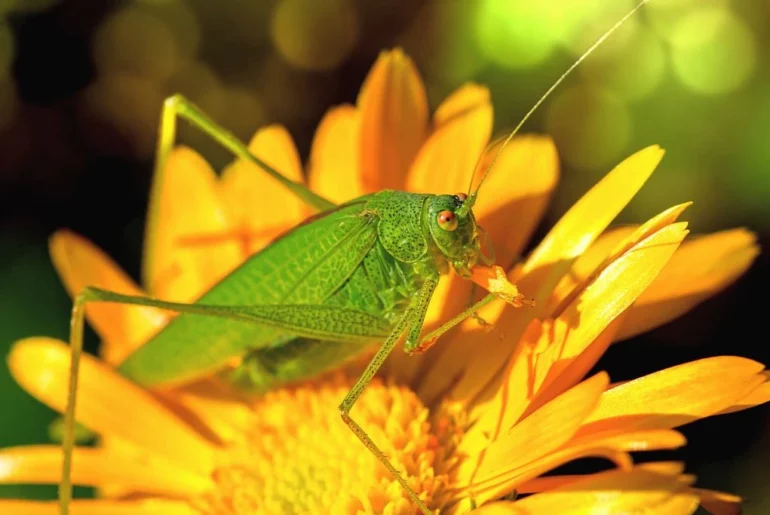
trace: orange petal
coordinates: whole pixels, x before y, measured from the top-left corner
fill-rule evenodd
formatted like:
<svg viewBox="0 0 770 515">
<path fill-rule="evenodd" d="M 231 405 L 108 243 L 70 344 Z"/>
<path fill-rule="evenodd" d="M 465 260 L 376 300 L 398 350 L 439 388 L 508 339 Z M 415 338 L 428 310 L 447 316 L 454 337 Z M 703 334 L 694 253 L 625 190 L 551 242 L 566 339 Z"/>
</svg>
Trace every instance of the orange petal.
<svg viewBox="0 0 770 515">
<path fill-rule="evenodd" d="M 198 245 L 194 241 L 205 235 L 230 234 L 235 228 L 229 219 L 220 199 L 218 180 L 214 171 L 200 155 L 187 147 L 178 147 L 171 153 L 162 176 L 156 178 L 148 218 L 149 228 L 145 241 L 145 253 L 143 267 L 145 288 L 154 296 L 165 300 L 188 302 L 195 300 L 214 283 L 243 260 L 240 244 L 229 239 L 213 244 Z"/>
<path fill-rule="evenodd" d="M 713 515 L 740 515 L 742 512 L 742 498 L 728 493 L 704 489 L 692 488 L 691 492 L 699 496 L 702 507 L 707 511 Z"/>
<path fill-rule="evenodd" d="M 72 483 L 78 485 L 97 486 L 114 483 L 130 490 L 172 495 L 193 495 L 214 487 L 214 484 L 205 477 L 191 473 L 150 457 L 144 457 L 141 461 L 127 453 L 107 452 L 101 449 L 85 448 L 75 448 L 73 454 Z M 63 452 L 61 447 L 50 445 L 35 445 L 0 449 L 0 483 L 57 484 L 61 481 Z"/>
<path fill-rule="evenodd" d="M 199 515 L 199 511 L 194 509 L 185 501 L 158 499 L 132 500 L 117 501 L 83 499 L 70 502 L 70 512 L 74 515 L 155 515 L 159 514 L 168 515 Z M 60 515 L 60 510 L 58 501 L 0 500 L 0 513 L 4 513 L 16 515 Z"/>
<path fill-rule="evenodd" d="M 107 255 L 87 240 L 68 230 L 59 230 L 50 237 L 49 244 L 50 252 L 53 263 L 69 294 L 73 298 L 87 286 L 94 286 L 129 295 L 140 295 L 144 294 L 136 283 Z M 116 364 L 159 329 L 165 325 L 169 319 L 168 313 L 148 307 L 131 306 L 112 303 L 92 303 L 87 306 L 86 313 L 88 320 L 103 340 L 101 352 L 105 360 L 112 365 Z"/>
<path fill-rule="evenodd" d="M 214 447 L 164 406 L 149 393 L 118 374 L 90 355 L 83 354 L 81 361 L 76 417 L 79 422 L 101 434 L 115 435 L 132 443 L 152 455 L 164 458 L 188 470 L 205 474 L 211 471 L 214 455 Z M 9 368 L 16 381 L 33 396 L 57 411 L 64 412 L 67 400 L 70 359 L 69 347 L 62 342 L 49 338 L 35 337 L 22 340 L 15 343 L 8 357 Z"/>
<path fill-rule="evenodd" d="M 749 268 L 759 252 L 755 234 L 743 229 L 735 229 L 697 238 L 684 243 L 654 283 L 650 286 L 629 311 L 627 320 L 616 339 L 626 339 L 664 324 L 682 315 L 703 301 L 730 285 Z"/>
<path fill-rule="evenodd" d="M 719 412 L 721 414 L 731 413 L 754 407 L 765 403 L 770 402 L 770 372 L 765 370 L 762 374 L 764 381 L 758 386 L 732 405 Z"/>
<path fill-rule="evenodd" d="M 678 482 L 676 477 L 657 473 L 641 468 L 636 468 L 629 471 L 612 471 L 594 474 L 583 480 L 574 482 L 555 490 L 540 494 L 536 494 L 515 502 L 514 506 L 526 513 L 651 513 L 682 514 L 693 513 L 698 507 L 698 497 L 690 493 Z M 479 513 L 485 514 L 482 508 Z"/>
<path fill-rule="evenodd" d="M 685 464 L 682 462 L 675 462 L 649 462 L 637 465 L 637 467 L 661 474 L 670 475 L 679 475 L 683 473 L 685 469 Z"/>
<path fill-rule="evenodd" d="M 486 230 L 494 247 L 496 262 L 507 268 L 518 258 L 541 218 L 559 178 L 559 165 L 557 151 L 552 139 L 544 136 L 527 135 L 515 137 L 500 154 L 480 190 L 474 213 L 480 226 Z M 487 151 L 478 166 L 476 176 L 478 181 L 498 152 L 500 142 Z"/>
<path fill-rule="evenodd" d="M 561 487 L 567 484 L 586 479 L 585 475 L 576 474 L 574 475 L 559 475 L 539 477 L 525 483 L 517 487 L 516 491 L 520 494 L 534 493 L 546 491 Z M 680 475 L 684 470 L 686 466 L 681 462 L 649 462 L 643 464 L 637 465 L 638 468 L 665 475 L 676 476 Z"/>
<path fill-rule="evenodd" d="M 568 441 L 577 431 L 583 419 L 589 415 L 601 394 L 610 382 L 606 373 L 600 373 L 564 393 L 530 416 L 511 428 L 503 427 L 499 439 L 494 441 L 487 447 L 479 464 L 472 461 L 464 461 L 457 470 L 457 483 L 481 483 L 500 475 L 523 466 L 556 449 Z M 474 439 L 480 436 L 468 434 Z"/>
<path fill-rule="evenodd" d="M 229 218 L 237 231 L 242 231 L 246 237 L 243 258 L 267 245 L 276 234 L 289 229 L 298 224 L 311 214 L 310 208 L 301 200 L 286 188 L 254 164 L 241 160 L 236 160 L 223 171 L 221 182 L 222 203 L 228 213 Z M 283 126 L 271 125 L 258 130 L 249 143 L 249 150 L 291 180 L 304 185 L 304 178 L 299 156 L 291 136 Z M 249 234 L 258 234 L 267 230 L 268 235 L 248 238 Z"/>
<path fill-rule="evenodd" d="M 659 146 L 650 146 L 632 155 L 617 166 L 575 204 L 569 210 L 556 224 L 528 258 L 522 271 L 525 276 L 537 270 L 539 278 L 538 291 L 535 298 L 539 301 L 547 297 L 560 279 L 568 270 L 573 260 L 583 253 L 636 194 L 652 173 L 662 159 L 664 152 Z"/>
<path fill-rule="evenodd" d="M 406 190 L 419 193 L 450 194 L 467 192 L 476 166 L 491 135 L 493 118 L 492 106 L 490 102 L 488 89 L 474 84 L 469 84 L 455 91 L 438 109 L 442 122 L 435 129 L 422 146 L 411 167 L 406 182 Z"/>
<path fill-rule="evenodd" d="M 399 49 L 382 52 L 367 77 L 360 92 L 357 105 L 360 113 L 361 133 L 360 169 L 362 174 L 365 190 L 371 192 L 386 189 L 403 190 L 408 170 L 426 137 L 428 113 L 427 99 L 422 81 L 412 60 Z"/>
<path fill-rule="evenodd" d="M 308 174 L 309 185 L 312 190 L 333 202 L 342 203 L 365 194 L 362 175 L 359 169 L 360 136 L 359 117 L 358 111 L 352 106 L 344 105 L 329 110 L 322 119 L 316 130 L 311 149 Z"/>
<path fill-rule="evenodd" d="M 581 435 L 605 430 L 671 428 L 702 418 L 713 415 L 738 402 L 765 380 L 761 373 L 764 367 L 761 363 L 745 358 L 730 356 L 719 356 L 695 361 L 663 370 L 622 384 L 604 393 L 597 408 L 586 421 L 586 426 L 580 431 Z"/>
</svg>

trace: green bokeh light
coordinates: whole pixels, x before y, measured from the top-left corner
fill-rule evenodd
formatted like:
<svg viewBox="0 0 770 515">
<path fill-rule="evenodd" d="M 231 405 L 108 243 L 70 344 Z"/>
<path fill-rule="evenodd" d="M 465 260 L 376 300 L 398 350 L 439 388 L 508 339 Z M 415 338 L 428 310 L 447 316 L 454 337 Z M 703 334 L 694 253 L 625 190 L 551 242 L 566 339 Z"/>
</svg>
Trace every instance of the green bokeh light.
<svg viewBox="0 0 770 515">
<path fill-rule="evenodd" d="M 526 69 L 536 66 L 548 58 L 554 50 L 559 26 L 558 20 L 551 16 L 555 10 L 550 10 L 539 3 L 519 0 L 480 0 L 476 14 L 475 38 L 481 52 L 494 63 L 508 69 Z"/>
<path fill-rule="evenodd" d="M 666 67 L 666 56 L 660 39 L 647 28 L 638 27 L 629 40 L 620 45 L 600 47 L 583 65 L 580 71 L 587 81 L 593 85 L 628 100 L 638 100 L 652 93 L 664 78 Z"/>
<path fill-rule="evenodd" d="M 723 94 L 737 89 L 752 75 L 756 62 L 756 47 L 754 35 L 744 22 L 725 9 L 717 7 L 707 6 L 691 13 L 680 21 L 676 26 L 672 38 L 672 63 L 675 74 L 684 85 L 693 91 L 709 95 Z"/>
<path fill-rule="evenodd" d="M 632 127 L 632 120 L 627 106 L 615 98 L 587 85 L 579 85 L 566 90 L 557 97 L 551 104 L 546 115 L 546 131 L 553 136 L 562 158 L 574 167 L 585 169 L 594 169 L 614 164 L 630 138 Z"/>
</svg>

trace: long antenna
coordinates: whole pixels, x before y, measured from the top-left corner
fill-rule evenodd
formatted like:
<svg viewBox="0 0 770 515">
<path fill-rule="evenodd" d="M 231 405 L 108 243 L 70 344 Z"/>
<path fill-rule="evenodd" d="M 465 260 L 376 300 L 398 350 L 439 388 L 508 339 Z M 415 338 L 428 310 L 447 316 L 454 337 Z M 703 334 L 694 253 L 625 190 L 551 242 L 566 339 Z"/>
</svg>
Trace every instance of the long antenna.
<svg viewBox="0 0 770 515">
<path fill-rule="evenodd" d="M 482 184 L 495 164 L 502 152 L 512 139 L 516 135 L 523 125 L 548 97 L 564 80 L 567 76 L 597 48 L 615 31 L 650 0 L 641 0 L 637 5 L 610 28 L 579 57 L 553 84 L 524 116 L 518 124 L 507 137 L 502 144 L 484 173 L 475 191 L 468 198 L 469 202 L 464 203 L 463 207 L 467 204 L 469 209 L 473 206 L 479 190 Z"/>
</svg>

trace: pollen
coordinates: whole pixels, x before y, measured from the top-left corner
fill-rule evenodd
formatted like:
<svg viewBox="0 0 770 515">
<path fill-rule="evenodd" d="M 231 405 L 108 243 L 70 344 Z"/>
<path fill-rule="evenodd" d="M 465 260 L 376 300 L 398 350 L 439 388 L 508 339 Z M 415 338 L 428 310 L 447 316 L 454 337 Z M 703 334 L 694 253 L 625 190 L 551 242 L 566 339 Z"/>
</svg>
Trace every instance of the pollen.
<svg viewBox="0 0 770 515">
<path fill-rule="evenodd" d="M 249 428 L 223 457 L 213 473 L 217 489 L 204 494 L 192 503 L 204 515 L 324 513 L 346 514 L 365 513 L 414 514 L 417 509 L 390 473 L 356 437 L 342 421 L 337 407 L 352 385 L 352 381 L 336 374 L 331 380 L 268 393 L 252 406 L 253 418 Z M 442 507 L 452 465 L 456 460 L 453 450 L 461 435 L 458 413 L 442 410 L 432 415 L 410 389 L 375 380 L 363 393 L 350 413 L 431 509 Z"/>
</svg>

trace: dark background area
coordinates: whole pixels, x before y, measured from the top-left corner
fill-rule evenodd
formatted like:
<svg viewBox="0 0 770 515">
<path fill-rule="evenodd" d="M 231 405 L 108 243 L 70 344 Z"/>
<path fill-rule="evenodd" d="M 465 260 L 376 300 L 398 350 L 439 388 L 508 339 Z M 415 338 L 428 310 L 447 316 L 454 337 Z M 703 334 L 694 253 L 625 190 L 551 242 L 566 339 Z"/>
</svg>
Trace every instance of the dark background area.
<svg viewBox="0 0 770 515">
<path fill-rule="evenodd" d="M 316 124 L 331 105 L 354 101 L 361 83 L 380 50 L 400 45 L 414 58 L 425 81 L 432 108 L 466 80 L 487 84 L 491 88 L 497 134 L 511 128 L 576 56 L 628 9 L 633 2 L 406 1 L 376 2 L 283 0 L 275 2 L 181 0 L 107 1 L 4 0 L 0 6 L 0 354 L 16 339 L 36 335 L 67 337 L 70 303 L 48 259 L 47 238 L 57 228 L 69 227 L 98 245 L 137 278 L 156 128 L 163 97 L 181 91 L 244 140 L 261 125 L 275 122 L 287 125 L 305 160 Z M 742 226 L 757 232 L 763 252 L 748 273 L 727 290 L 671 324 L 611 348 L 600 364 L 616 382 L 705 356 L 735 354 L 770 363 L 765 321 L 770 269 L 770 109 L 770 39 L 766 30 L 770 7 L 760 0 L 728 1 L 660 0 L 647 7 L 577 71 L 525 126 L 524 132 L 552 133 L 562 158 L 562 179 L 536 240 L 576 199 L 616 163 L 646 145 L 657 143 L 669 150 L 660 169 L 616 222 L 641 222 L 674 203 L 696 201 L 684 216 L 695 234 Z M 763 476 L 770 464 L 770 408 L 764 407 L 699 422 L 682 428 L 690 443 L 666 459 L 684 459 L 703 487 L 727 490 L 749 498 L 746 513 L 770 511 L 770 490 Z M 3 367 L 0 371 L 0 446 L 47 441 L 47 424 L 55 415 L 18 388 Z M 181 129 L 179 140 L 196 148 L 217 167 L 229 157 L 197 133 Z M 54 488 L 2 487 L 0 495 L 54 497 Z"/>
</svg>

